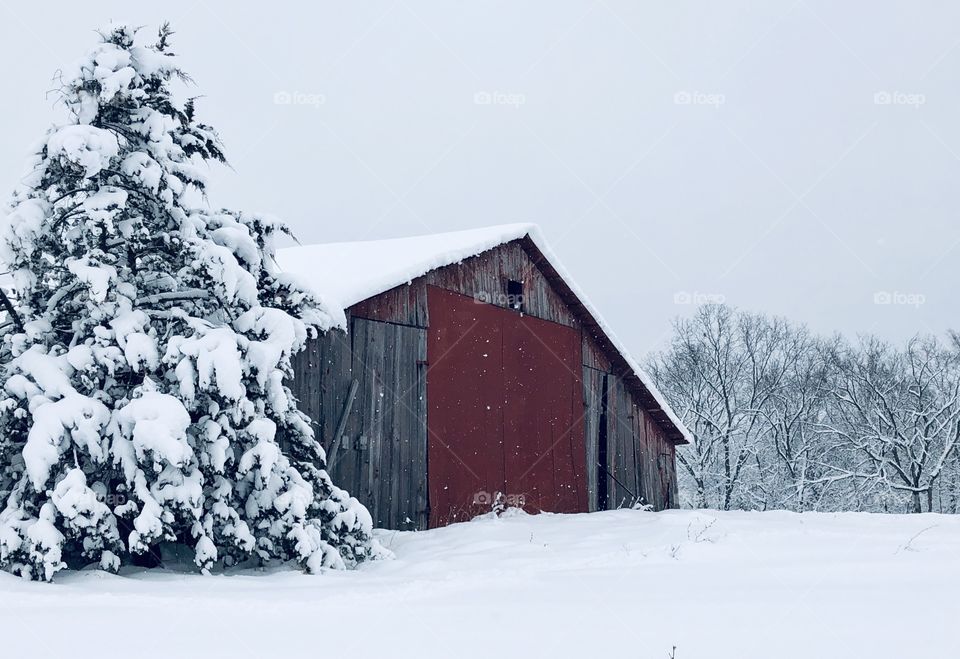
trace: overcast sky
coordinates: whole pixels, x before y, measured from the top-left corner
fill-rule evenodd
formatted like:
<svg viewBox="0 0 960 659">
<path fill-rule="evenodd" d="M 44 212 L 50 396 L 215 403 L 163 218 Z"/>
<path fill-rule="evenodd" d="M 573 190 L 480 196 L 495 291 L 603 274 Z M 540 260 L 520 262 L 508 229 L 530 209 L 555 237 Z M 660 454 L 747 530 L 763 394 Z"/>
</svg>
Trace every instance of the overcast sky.
<svg viewBox="0 0 960 659">
<path fill-rule="evenodd" d="M 147 25 L 151 32 L 162 19 L 174 23 L 176 52 L 197 83 L 201 117 L 221 132 L 233 168 L 213 172 L 212 205 L 275 213 L 290 222 L 304 243 L 404 236 L 521 221 L 538 222 L 558 257 L 636 355 L 664 345 L 673 316 L 690 314 L 697 300 L 722 299 L 741 308 L 781 314 L 823 332 L 873 332 L 897 342 L 915 333 L 960 328 L 960 224 L 957 220 L 960 158 L 960 2 L 798 1 L 739 2 L 511 1 L 218 2 L 205 1 L 41 3 L 0 0 L 0 53 L 3 57 L 0 147 L 0 181 L 10 191 L 21 174 L 27 146 L 65 114 L 46 97 L 54 72 L 95 44 L 94 28 L 113 18 Z"/>
</svg>

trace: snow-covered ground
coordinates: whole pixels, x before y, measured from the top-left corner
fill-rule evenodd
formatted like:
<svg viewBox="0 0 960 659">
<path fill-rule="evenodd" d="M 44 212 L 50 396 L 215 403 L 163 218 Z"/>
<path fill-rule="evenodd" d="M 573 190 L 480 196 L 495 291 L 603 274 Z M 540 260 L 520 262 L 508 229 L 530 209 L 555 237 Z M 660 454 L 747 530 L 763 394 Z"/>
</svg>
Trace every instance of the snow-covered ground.
<svg viewBox="0 0 960 659">
<path fill-rule="evenodd" d="M 554 657 L 667 658 L 674 645 L 676 659 L 960 657 L 960 517 L 933 515 L 812 514 L 675 511 L 661 513 L 619 511 L 587 515 L 543 515 L 485 519 L 422 533 L 380 533 L 397 559 L 366 565 L 357 571 L 308 576 L 287 568 L 210 577 L 166 571 L 146 571 L 114 576 L 100 572 L 60 573 L 55 584 L 31 583 L 0 573 L 0 633 L 2 656 L 83 657 L 419 657 Z"/>
</svg>

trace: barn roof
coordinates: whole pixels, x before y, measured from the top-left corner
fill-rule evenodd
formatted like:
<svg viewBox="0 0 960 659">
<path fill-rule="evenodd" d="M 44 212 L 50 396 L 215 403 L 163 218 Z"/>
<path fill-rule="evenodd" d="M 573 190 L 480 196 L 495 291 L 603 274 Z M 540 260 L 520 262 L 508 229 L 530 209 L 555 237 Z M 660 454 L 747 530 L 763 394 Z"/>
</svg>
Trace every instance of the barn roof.
<svg viewBox="0 0 960 659">
<path fill-rule="evenodd" d="M 433 270 L 455 264 L 506 243 L 520 240 L 531 257 L 612 360 L 628 384 L 632 385 L 647 409 L 655 419 L 672 427 L 674 432 L 668 433 L 675 442 L 693 443 L 692 436 L 670 407 L 649 376 L 633 358 L 553 255 L 535 224 L 508 224 L 470 230 L 393 239 L 308 245 L 278 250 L 277 261 L 283 270 L 298 277 L 332 310 L 344 310 L 357 303 L 420 277 Z"/>
</svg>

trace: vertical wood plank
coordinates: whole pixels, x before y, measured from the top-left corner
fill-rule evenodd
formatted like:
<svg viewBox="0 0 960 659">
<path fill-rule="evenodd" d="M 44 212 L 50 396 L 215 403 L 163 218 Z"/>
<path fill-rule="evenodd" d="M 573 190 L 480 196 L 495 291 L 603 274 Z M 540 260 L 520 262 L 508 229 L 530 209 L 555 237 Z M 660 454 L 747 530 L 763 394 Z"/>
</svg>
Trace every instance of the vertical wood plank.
<svg viewBox="0 0 960 659">
<path fill-rule="evenodd" d="M 413 482 L 415 487 L 415 515 L 411 516 L 416 522 L 417 528 L 421 530 L 427 530 L 430 515 L 428 492 L 428 407 L 426 383 L 427 357 L 427 333 L 425 329 L 417 332 L 416 344 L 417 348 L 416 373 L 416 402 L 417 415 L 414 422 L 415 428 L 414 439 L 416 443 L 412 471 Z"/>
<path fill-rule="evenodd" d="M 583 370 L 583 391 L 585 407 L 584 413 L 585 435 L 585 445 L 586 483 L 588 495 L 588 511 L 596 512 L 598 500 L 597 493 L 599 423 L 601 401 L 599 387 L 602 375 L 593 368 L 585 366 Z"/>
</svg>

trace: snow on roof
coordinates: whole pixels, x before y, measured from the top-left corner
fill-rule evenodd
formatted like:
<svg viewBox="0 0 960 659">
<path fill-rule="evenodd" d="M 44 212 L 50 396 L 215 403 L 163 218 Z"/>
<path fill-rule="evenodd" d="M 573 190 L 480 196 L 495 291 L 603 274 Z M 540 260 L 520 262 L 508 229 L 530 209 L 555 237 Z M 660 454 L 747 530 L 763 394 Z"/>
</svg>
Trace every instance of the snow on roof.
<svg viewBox="0 0 960 659">
<path fill-rule="evenodd" d="M 456 263 L 505 243 L 537 231 L 537 226 L 530 224 L 514 224 L 446 233 L 381 240 L 319 244 L 278 250 L 277 259 L 281 268 L 300 277 L 322 298 L 332 304 L 336 303 L 345 309 L 361 301 L 419 277 L 435 269 Z"/>
<path fill-rule="evenodd" d="M 392 239 L 308 245 L 277 250 L 277 261 L 282 270 L 295 276 L 335 312 L 422 276 L 433 270 L 455 264 L 513 240 L 529 237 L 580 301 L 687 442 L 693 443 L 692 435 L 672 410 L 649 376 L 629 353 L 552 253 L 535 224 L 508 224 L 469 230 Z"/>
</svg>

